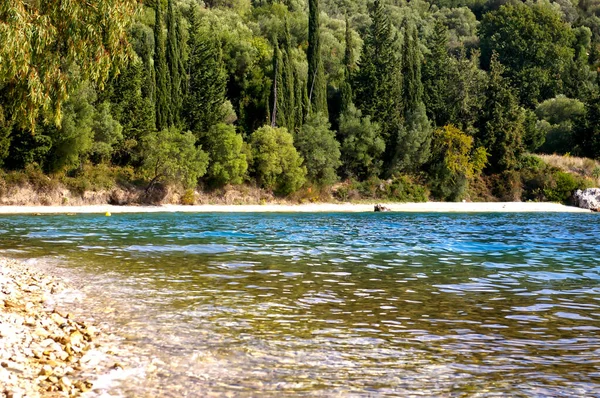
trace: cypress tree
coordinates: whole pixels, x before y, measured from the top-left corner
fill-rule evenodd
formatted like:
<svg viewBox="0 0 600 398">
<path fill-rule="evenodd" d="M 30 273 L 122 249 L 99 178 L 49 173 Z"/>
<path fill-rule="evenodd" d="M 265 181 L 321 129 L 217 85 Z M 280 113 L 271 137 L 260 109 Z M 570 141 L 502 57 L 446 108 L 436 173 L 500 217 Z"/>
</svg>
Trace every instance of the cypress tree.
<svg viewBox="0 0 600 398">
<path fill-rule="evenodd" d="M 343 114 L 348 110 L 353 100 L 352 95 L 351 81 L 350 83 L 351 75 L 351 69 L 353 65 L 352 54 L 352 48 L 353 44 L 352 40 L 352 36 L 347 15 L 345 19 L 346 24 L 345 31 L 345 40 L 344 69 L 344 80 L 341 86 L 341 106 L 340 113 Z"/>
<path fill-rule="evenodd" d="M 449 94 L 449 81 L 450 57 L 447 50 L 448 36 L 448 31 L 446 27 L 439 19 L 435 24 L 430 51 L 425 57 L 423 68 L 424 103 L 426 104 L 428 118 L 434 122 L 435 126 L 441 127 L 450 123 L 451 117 L 450 112 L 452 108 L 448 102 Z"/>
<path fill-rule="evenodd" d="M 302 126 L 305 120 L 305 115 L 307 112 L 307 103 L 308 103 L 306 91 L 307 86 L 301 80 L 299 72 L 294 67 L 293 71 L 294 75 L 295 98 L 294 115 L 294 126 Z"/>
<path fill-rule="evenodd" d="M 489 165 L 486 171 L 494 173 L 516 168 L 522 149 L 522 145 L 524 114 L 519 106 L 518 101 L 506 78 L 503 77 L 504 67 L 498 60 L 498 55 L 494 52 L 491 58 L 488 82 L 485 93 L 486 98 L 479 124 L 478 146 L 484 146 L 489 155 Z"/>
<path fill-rule="evenodd" d="M 168 85 L 170 89 L 170 97 L 168 103 L 170 110 L 168 116 L 168 125 L 170 126 L 179 123 L 180 115 L 182 107 L 182 76 L 181 72 L 182 68 L 182 61 L 180 48 L 178 40 L 178 25 L 174 9 L 173 0 L 168 0 L 168 5 L 166 21 L 167 29 L 166 62 L 168 66 L 170 81 Z"/>
<path fill-rule="evenodd" d="M 207 132 L 210 127 L 221 121 L 222 116 L 222 106 L 226 99 L 226 73 L 220 44 L 213 31 L 201 31 L 198 18 L 192 18 L 193 24 L 190 28 L 189 47 L 189 62 L 188 66 L 189 74 L 188 94 L 184 103 L 184 115 L 188 126 L 198 137 Z"/>
<path fill-rule="evenodd" d="M 158 131 L 167 128 L 172 118 L 170 114 L 169 99 L 170 95 L 169 82 L 169 73 L 166 60 L 165 41 L 163 32 L 162 11 L 161 2 L 157 0 L 155 7 L 155 24 L 154 28 L 155 50 L 154 59 L 156 74 L 156 126 Z"/>
<path fill-rule="evenodd" d="M 398 133 L 396 150 L 392 157 L 392 170 L 396 168 L 409 171 L 414 171 L 428 160 L 430 149 L 431 129 L 423 101 L 423 85 L 421 79 L 421 73 L 422 55 L 420 49 L 417 30 L 413 23 L 406 23 L 404 29 L 404 40 L 402 56 L 402 84 L 403 112 L 404 122 Z"/>
<path fill-rule="evenodd" d="M 396 38 L 394 34 L 384 6 L 380 0 L 376 0 L 370 10 L 370 15 L 372 23 L 366 34 L 359 63 L 360 68 L 352 80 L 355 103 L 365 116 L 369 116 L 375 121 L 381 123 L 382 133 L 386 141 L 392 141 L 400 125 L 401 99 L 401 81 L 398 52 L 396 46 Z"/>
<path fill-rule="evenodd" d="M 319 0 L 309 0 L 308 46 L 307 54 L 308 68 L 307 88 L 312 112 L 328 114 L 327 103 L 326 83 L 321 56 L 320 40 L 319 11 Z"/>
<path fill-rule="evenodd" d="M 281 79 L 281 91 L 282 100 L 281 102 L 285 112 L 285 118 L 283 126 L 287 127 L 289 132 L 293 132 L 297 126 L 296 127 L 294 111 L 296 106 L 295 101 L 295 86 L 294 69 L 290 30 L 289 29 L 289 22 L 286 16 L 284 23 L 285 26 L 283 39 L 281 45 L 282 58 Z"/>
<path fill-rule="evenodd" d="M 286 113 L 284 96 L 282 92 L 282 72 L 283 66 L 282 55 L 278 45 L 278 41 L 275 37 L 273 51 L 272 66 L 273 72 L 272 83 L 271 104 L 272 104 L 270 117 L 271 119 L 271 127 L 286 127 Z"/>
</svg>

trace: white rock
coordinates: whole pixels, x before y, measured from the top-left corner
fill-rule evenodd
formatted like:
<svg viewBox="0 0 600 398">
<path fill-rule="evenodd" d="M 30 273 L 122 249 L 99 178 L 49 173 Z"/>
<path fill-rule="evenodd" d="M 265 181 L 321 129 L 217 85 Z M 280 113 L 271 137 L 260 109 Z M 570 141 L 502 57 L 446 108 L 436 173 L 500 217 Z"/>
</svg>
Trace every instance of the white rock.
<svg viewBox="0 0 600 398">
<path fill-rule="evenodd" d="M 575 203 L 578 207 L 588 209 L 595 211 L 600 211 L 600 188 L 589 188 L 584 190 L 577 190 L 574 195 Z"/>
</svg>

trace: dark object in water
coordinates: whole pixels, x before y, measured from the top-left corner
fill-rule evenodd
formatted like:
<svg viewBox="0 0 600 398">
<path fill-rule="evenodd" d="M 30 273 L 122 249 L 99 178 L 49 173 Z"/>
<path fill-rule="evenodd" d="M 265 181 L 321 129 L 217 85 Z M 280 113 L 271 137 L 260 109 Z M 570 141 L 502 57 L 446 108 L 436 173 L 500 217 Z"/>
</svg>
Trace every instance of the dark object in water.
<svg viewBox="0 0 600 398">
<path fill-rule="evenodd" d="M 374 207 L 374 211 L 377 212 L 385 212 L 392 211 L 389 208 L 384 206 L 380 204 L 376 204 Z"/>
</svg>

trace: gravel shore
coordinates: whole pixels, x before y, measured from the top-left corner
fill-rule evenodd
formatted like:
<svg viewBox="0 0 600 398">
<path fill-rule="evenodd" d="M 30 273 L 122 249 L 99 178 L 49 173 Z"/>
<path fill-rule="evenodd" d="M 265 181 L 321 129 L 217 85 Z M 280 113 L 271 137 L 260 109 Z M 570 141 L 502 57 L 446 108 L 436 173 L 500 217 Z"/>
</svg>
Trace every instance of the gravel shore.
<svg viewBox="0 0 600 398">
<path fill-rule="evenodd" d="M 66 289 L 65 285 L 52 276 L 44 275 L 18 261 L 0 257 L 0 398 L 66 397 L 79 396 L 94 389 L 93 381 L 97 375 L 109 372 L 120 364 L 112 362 L 113 365 L 101 364 L 98 338 L 103 335 L 96 327 L 81 320 L 76 320 L 69 314 L 61 313 L 55 309 L 56 299 L 59 294 Z"/>
</svg>

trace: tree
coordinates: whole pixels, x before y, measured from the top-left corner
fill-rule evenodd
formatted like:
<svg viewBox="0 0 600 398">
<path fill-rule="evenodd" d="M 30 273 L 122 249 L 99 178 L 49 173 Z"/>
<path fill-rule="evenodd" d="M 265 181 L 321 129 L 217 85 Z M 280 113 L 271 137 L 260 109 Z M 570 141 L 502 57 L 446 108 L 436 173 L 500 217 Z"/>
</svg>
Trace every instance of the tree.
<svg viewBox="0 0 600 398">
<path fill-rule="evenodd" d="M 154 104 L 149 96 L 144 95 L 148 79 L 147 70 L 141 59 L 136 58 L 110 85 L 106 98 L 110 103 L 110 114 L 122 127 L 121 139 L 112 146 L 115 151 L 114 162 L 120 165 L 137 165 L 140 155 L 140 142 L 144 135 L 155 130 L 156 122 Z"/>
<path fill-rule="evenodd" d="M 167 129 L 172 123 L 172 118 L 171 109 L 169 105 L 169 98 L 171 95 L 169 71 L 166 59 L 166 52 L 162 18 L 162 1 L 156 1 L 155 8 L 155 14 L 154 37 L 155 44 L 154 61 L 156 72 L 156 128 L 160 130 Z"/>
<path fill-rule="evenodd" d="M 199 147 L 195 146 L 196 138 L 190 131 L 183 133 L 175 127 L 151 133 L 143 139 L 143 161 L 141 170 L 146 176 L 150 180 L 146 192 L 151 191 L 157 183 L 179 183 L 188 188 L 194 187 L 202 176 L 206 173 L 208 162 L 208 155 Z"/>
<path fill-rule="evenodd" d="M 327 114 L 328 110 L 327 105 L 327 91 L 325 76 L 321 56 L 320 36 L 319 9 L 319 0 L 309 0 L 309 16 L 308 39 L 307 59 L 308 63 L 308 72 L 307 87 L 310 103 L 310 112 Z"/>
<path fill-rule="evenodd" d="M 453 57 L 450 64 L 448 82 L 448 97 L 447 102 L 449 122 L 454 125 L 462 131 L 472 136 L 476 135 L 476 124 L 479 119 L 485 97 L 484 89 L 487 83 L 487 77 L 485 72 L 480 69 L 478 64 L 479 56 L 478 52 L 473 52 L 469 58 L 463 49 L 455 60 Z"/>
<path fill-rule="evenodd" d="M 351 84 L 351 79 L 353 64 L 353 59 L 352 54 L 353 44 L 352 35 L 348 18 L 346 15 L 345 24 L 345 42 L 344 65 L 344 79 L 341 85 L 340 92 L 341 90 L 341 99 L 340 114 L 344 114 L 350 108 L 353 103 L 353 96 Z"/>
<path fill-rule="evenodd" d="M 352 86 L 356 105 L 362 112 L 380 124 L 382 128 L 382 135 L 386 142 L 391 143 L 387 149 L 391 150 L 396 147 L 396 135 L 400 125 L 400 120 L 402 100 L 398 50 L 396 46 L 396 37 L 393 31 L 385 8 L 380 0 L 376 0 L 369 12 L 372 22 L 366 33 L 359 63 L 359 69 L 354 78 Z"/>
<path fill-rule="evenodd" d="M 541 134 L 539 141 L 541 141 L 540 145 L 536 148 L 538 152 L 563 154 L 568 153 L 579 153 L 576 140 L 575 133 L 581 130 L 577 130 L 586 113 L 586 105 L 581 101 L 576 99 L 568 98 L 563 95 L 559 95 L 556 97 L 542 102 L 535 110 L 536 121 L 535 126 L 536 137 Z M 528 144 L 528 136 L 524 142 Z"/>
<path fill-rule="evenodd" d="M 294 146 L 292 135 L 284 128 L 273 128 L 269 126 L 264 126 L 254 131 L 250 138 L 250 144 L 252 156 L 252 172 L 260 186 L 267 189 L 272 189 L 277 195 L 287 195 L 297 190 L 304 184 L 306 175 L 306 170 L 302 165 L 303 160 L 299 155 Z"/>
<path fill-rule="evenodd" d="M 487 154 L 483 147 L 473 148 L 474 139 L 452 125 L 447 125 L 434 131 L 432 143 L 432 159 L 429 166 L 429 184 L 433 195 L 438 199 L 454 201 L 461 200 L 466 191 L 470 179 L 481 173 L 487 161 Z"/>
<path fill-rule="evenodd" d="M 326 116 L 322 114 L 311 114 L 304 125 L 300 129 L 296 135 L 295 146 L 304 160 L 304 164 L 307 171 L 307 176 L 310 181 L 323 186 L 330 185 L 337 181 L 336 169 L 340 166 L 340 155 L 339 144 L 335 137 L 335 133 L 330 130 L 330 125 Z"/>
<path fill-rule="evenodd" d="M 166 61 L 168 68 L 170 81 L 168 85 L 170 88 L 169 104 L 170 108 L 169 117 L 169 125 L 179 124 L 180 115 L 182 111 L 183 95 L 183 83 L 185 70 L 183 64 L 181 44 L 179 43 L 178 32 L 179 28 L 178 19 L 178 14 L 176 15 L 174 9 L 173 0 L 168 0 L 167 16 L 166 20 L 167 32 Z"/>
<path fill-rule="evenodd" d="M 382 157 L 385 150 L 385 142 L 381 136 L 381 129 L 378 123 L 372 122 L 369 116 L 362 116 L 361 111 L 356 108 L 352 103 L 349 107 L 341 116 L 339 126 L 339 133 L 342 141 L 341 148 L 341 159 L 342 165 L 341 169 L 344 176 L 349 177 L 354 177 L 364 180 L 369 178 L 378 176 L 382 170 Z"/>
<path fill-rule="evenodd" d="M 187 125 L 196 135 L 208 131 L 210 127 L 222 121 L 222 107 L 226 99 L 226 82 L 227 76 L 224 65 L 221 48 L 216 32 L 212 29 L 206 30 L 201 27 L 198 20 L 194 17 L 194 24 L 190 27 L 189 44 L 189 59 L 188 63 L 189 77 L 189 83 L 188 94 L 185 101 L 184 112 Z"/>
<path fill-rule="evenodd" d="M 450 83 L 449 78 L 451 63 L 447 48 L 448 40 L 448 31 L 444 24 L 437 20 L 434 29 L 433 36 L 431 40 L 432 44 L 430 51 L 425 57 L 422 71 L 422 75 L 424 90 L 424 94 L 423 98 L 426 105 L 428 118 L 433 121 L 435 126 L 443 126 L 449 123 L 453 116 L 451 113 L 452 109 L 452 104 L 447 100 L 450 96 Z"/>
<path fill-rule="evenodd" d="M 46 168 L 51 171 L 68 170 L 79 167 L 91 150 L 93 143 L 93 132 L 92 128 L 95 114 L 95 109 L 93 104 L 96 100 L 96 93 L 91 84 L 84 81 L 77 90 L 73 92 L 70 99 L 65 102 L 63 119 L 60 127 L 48 126 L 45 133 L 52 138 L 52 146 L 48 156 L 48 164 Z"/>
<path fill-rule="evenodd" d="M 406 171 L 415 171 L 428 160 L 431 135 L 431 129 L 423 100 L 423 85 L 421 79 L 421 73 L 422 55 L 419 48 L 419 42 L 416 27 L 411 23 L 406 23 L 404 31 L 404 42 L 402 56 L 402 75 L 403 79 L 402 94 L 403 102 L 402 106 L 404 121 L 399 130 L 395 145 L 392 149 L 395 150 L 391 157 L 392 161 L 390 167 L 391 171 L 397 168 Z"/>
<path fill-rule="evenodd" d="M 211 186 L 222 186 L 228 184 L 241 184 L 248 168 L 248 164 L 246 156 L 243 150 L 243 140 L 241 135 L 236 133 L 234 126 L 220 123 L 211 127 L 209 132 L 202 137 L 203 146 L 206 150 L 209 156 L 210 160 L 206 176 L 207 180 Z"/>
<path fill-rule="evenodd" d="M 118 121 L 114 119 L 111 113 L 110 102 L 103 102 L 97 106 L 92 122 L 92 133 L 93 142 L 90 150 L 93 161 L 97 163 L 104 163 L 110 161 L 116 144 L 123 139 L 122 132 L 123 128 Z"/>
<path fill-rule="evenodd" d="M 566 72 L 573 59 L 574 52 L 571 46 L 575 38 L 570 26 L 562 21 L 557 11 L 546 3 L 527 4 L 523 3 L 505 4 L 497 10 L 486 13 L 481 22 L 479 33 L 481 44 L 483 66 L 487 69 L 491 63 L 492 54 L 496 51 L 498 59 L 505 67 L 505 73 L 515 88 L 522 104 L 529 107 L 535 106 L 538 102 L 554 96 L 561 91 Z"/>
<path fill-rule="evenodd" d="M 585 102 L 585 115 L 577 118 L 575 122 L 573 134 L 574 135 L 573 139 L 576 146 L 575 150 L 576 154 L 595 159 L 600 159 L 600 94 L 596 93 Z"/>
<path fill-rule="evenodd" d="M 517 165 L 523 149 L 522 143 L 524 115 L 508 82 L 502 75 L 504 68 L 498 59 L 497 55 L 493 54 L 490 66 L 489 76 L 486 91 L 486 99 L 481 117 L 479 121 L 479 129 L 478 146 L 483 146 L 490 156 L 487 170 L 493 173 L 514 169 Z"/>
<path fill-rule="evenodd" d="M 297 126 L 296 121 L 296 116 L 294 112 L 296 106 L 295 95 L 295 70 L 293 62 L 293 58 L 291 40 L 289 26 L 289 22 L 286 16 L 284 23 L 284 33 L 281 45 L 281 60 L 280 79 L 278 84 L 279 92 L 278 99 L 280 99 L 280 104 L 279 109 L 284 112 L 284 116 L 278 124 L 287 128 L 289 132 L 293 132 Z"/>
<path fill-rule="evenodd" d="M 33 129 L 40 115 L 60 125 L 62 114 L 62 106 L 80 80 L 88 80 L 102 88 L 111 70 L 118 71 L 129 59 L 132 53 L 126 39 L 126 33 L 138 4 L 136 0 L 97 0 L 91 6 L 86 2 L 70 2 L 67 8 L 63 2 L 52 1 L 47 2 L 20 0 L 0 1 L 0 101 L 4 115 L 2 119 Z M 78 77 L 69 72 L 75 69 L 79 71 Z"/>
</svg>

